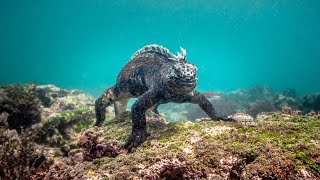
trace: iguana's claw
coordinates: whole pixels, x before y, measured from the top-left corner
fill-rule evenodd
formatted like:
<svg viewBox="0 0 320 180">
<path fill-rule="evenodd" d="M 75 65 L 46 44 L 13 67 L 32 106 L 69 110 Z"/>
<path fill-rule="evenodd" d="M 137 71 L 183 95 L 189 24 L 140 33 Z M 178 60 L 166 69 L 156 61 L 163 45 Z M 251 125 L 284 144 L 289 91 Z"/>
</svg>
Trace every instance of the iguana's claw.
<svg viewBox="0 0 320 180">
<path fill-rule="evenodd" d="M 129 139 L 124 146 L 127 150 L 128 148 L 128 152 L 132 152 L 132 150 L 140 145 L 146 140 L 147 134 L 145 131 L 137 131 L 132 133 Z"/>
</svg>

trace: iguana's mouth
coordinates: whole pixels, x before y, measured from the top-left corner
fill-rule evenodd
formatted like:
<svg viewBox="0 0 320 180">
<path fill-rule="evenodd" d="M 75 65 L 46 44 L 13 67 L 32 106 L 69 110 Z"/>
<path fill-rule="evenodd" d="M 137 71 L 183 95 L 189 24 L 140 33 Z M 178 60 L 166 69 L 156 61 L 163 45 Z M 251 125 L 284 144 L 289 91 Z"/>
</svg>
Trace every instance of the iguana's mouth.
<svg viewBox="0 0 320 180">
<path fill-rule="evenodd" d="M 166 83 L 169 86 L 166 86 L 174 92 L 177 93 L 185 93 L 190 92 L 196 87 L 198 78 L 197 77 L 189 79 L 187 79 L 175 76 L 171 76 Z"/>
<path fill-rule="evenodd" d="M 186 86 L 191 86 L 195 85 L 196 81 L 191 82 L 190 80 L 190 82 L 182 81 L 178 80 L 177 82 L 176 80 L 176 84 Z"/>
<path fill-rule="evenodd" d="M 197 79 L 191 79 L 189 80 L 177 78 L 174 80 L 174 83 L 177 87 L 182 88 L 193 88 L 197 83 Z"/>
</svg>

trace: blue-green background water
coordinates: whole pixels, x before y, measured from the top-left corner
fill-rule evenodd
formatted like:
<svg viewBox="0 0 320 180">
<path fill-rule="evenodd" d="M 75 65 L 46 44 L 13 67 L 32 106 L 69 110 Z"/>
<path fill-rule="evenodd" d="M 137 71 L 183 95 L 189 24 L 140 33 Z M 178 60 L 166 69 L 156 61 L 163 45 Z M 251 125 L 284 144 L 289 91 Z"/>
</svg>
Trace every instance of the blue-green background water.
<svg viewBox="0 0 320 180">
<path fill-rule="evenodd" d="M 158 43 L 168 48 L 173 52 L 179 51 L 179 45 L 187 49 L 188 59 L 199 67 L 199 84 L 197 88 L 204 91 L 228 91 L 258 85 L 268 85 L 280 91 L 288 87 L 296 89 L 300 94 L 304 93 L 320 91 L 320 80 L 319 76 L 320 60 L 320 1 L 316 0 L 178 0 L 165 0 L 159 1 L 143 0 L 11 0 L 0 0 L 0 83 L 28 82 L 32 81 L 41 84 L 54 84 L 64 88 L 81 89 L 97 95 L 110 85 L 114 84 L 117 74 L 135 51 L 147 44 Z"/>
</svg>

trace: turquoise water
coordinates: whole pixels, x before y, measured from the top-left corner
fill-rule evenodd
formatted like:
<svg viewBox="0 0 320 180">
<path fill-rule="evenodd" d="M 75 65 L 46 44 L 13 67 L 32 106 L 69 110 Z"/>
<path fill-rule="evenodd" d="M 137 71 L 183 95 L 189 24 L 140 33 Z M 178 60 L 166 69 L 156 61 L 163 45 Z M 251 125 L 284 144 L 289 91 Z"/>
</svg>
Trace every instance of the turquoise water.
<svg viewBox="0 0 320 180">
<path fill-rule="evenodd" d="M 60 87 L 74 89 L 81 89 L 96 95 L 100 94 L 105 88 L 114 84 L 117 74 L 126 63 L 133 53 L 144 45 L 156 43 L 165 46 L 173 52 L 178 51 L 180 46 L 187 49 L 188 59 L 199 67 L 199 84 L 197 88 L 202 91 L 229 91 L 259 85 L 268 85 L 279 91 L 289 87 L 297 90 L 299 94 L 320 91 L 319 71 L 320 65 L 320 1 L 316 0 L 193 0 L 186 1 L 178 0 L 164 0 L 160 1 L 142 0 L 42 0 L 0 0 L 0 83 L 5 84 L 17 82 L 35 82 L 41 84 L 53 84 Z"/>
</svg>

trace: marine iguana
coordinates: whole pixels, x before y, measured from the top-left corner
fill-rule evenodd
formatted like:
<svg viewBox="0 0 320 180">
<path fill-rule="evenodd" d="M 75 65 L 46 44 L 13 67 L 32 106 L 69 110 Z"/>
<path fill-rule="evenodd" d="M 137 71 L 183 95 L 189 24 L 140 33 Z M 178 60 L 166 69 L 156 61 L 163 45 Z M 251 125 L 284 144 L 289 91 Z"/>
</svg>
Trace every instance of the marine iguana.
<svg viewBox="0 0 320 180">
<path fill-rule="evenodd" d="M 168 49 L 158 45 L 153 44 L 145 46 L 136 52 L 118 74 L 116 84 L 105 91 L 95 102 L 96 126 L 101 126 L 104 120 L 107 106 L 114 104 L 116 117 L 126 110 L 127 104 L 129 99 L 134 97 L 138 98 L 131 108 L 132 114 L 132 130 L 131 135 L 125 146 L 130 151 L 144 142 L 147 136 L 145 112 L 150 108 L 156 113 L 158 105 L 170 102 L 181 103 L 191 103 L 198 104 L 203 111 L 212 119 L 219 119 L 228 121 L 231 119 L 222 118 L 217 116 L 214 108 L 204 95 L 195 90 L 197 83 L 197 67 L 186 60 L 186 50 L 180 47 L 181 52 L 176 55 L 172 54 Z"/>
</svg>

